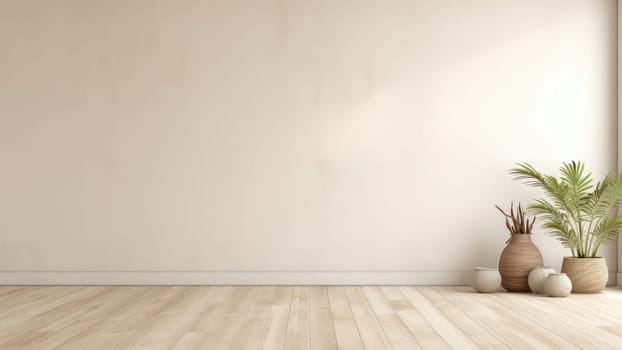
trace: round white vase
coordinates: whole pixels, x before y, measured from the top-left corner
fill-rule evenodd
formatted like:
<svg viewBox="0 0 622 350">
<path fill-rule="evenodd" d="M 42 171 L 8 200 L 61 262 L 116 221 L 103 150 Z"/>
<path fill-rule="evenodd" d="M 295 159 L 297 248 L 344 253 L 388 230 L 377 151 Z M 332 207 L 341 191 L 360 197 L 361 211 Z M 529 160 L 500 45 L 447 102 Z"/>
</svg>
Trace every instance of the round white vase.
<svg viewBox="0 0 622 350">
<path fill-rule="evenodd" d="M 532 292 L 540 294 L 544 293 L 544 282 L 550 273 L 555 273 L 555 270 L 551 267 L 538 267 L 531 270 L 528 276 L 528 284 Z"/>
<path fill-rule="evenodd" d="M 555 297 L 566 297 L 571 293 L 572 289 L 572 282 L 565 273 L 551 273 L 544 282 L 544 288 L 545 292 L 548 296 Z"/>
<path fill-rule="evenodd" d="M 501 284 L 501 275 L 497 268 L 475 267 L 472 274 L 472 285 L 474 289 L 478 292 L 483 293 L 489 293 L 496 292 L 500 288 Z"/>
</svg>

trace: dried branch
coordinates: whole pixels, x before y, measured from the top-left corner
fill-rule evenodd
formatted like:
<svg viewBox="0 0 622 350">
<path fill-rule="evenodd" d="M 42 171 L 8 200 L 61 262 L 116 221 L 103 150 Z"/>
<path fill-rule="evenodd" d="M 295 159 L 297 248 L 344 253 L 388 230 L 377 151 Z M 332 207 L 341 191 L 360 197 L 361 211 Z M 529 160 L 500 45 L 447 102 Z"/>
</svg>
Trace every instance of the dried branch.
<svg viewBox="0 0 622 350">
<path fill-rule="evenodd" d="M 533 226 L 537 217 L 533 217 L 533 221 L 532 219 L 526 217 L 525 212 L 519 202 L 517 209 L 515 214 L 514 209 L 513 202 L 511 202 L 510 210 L 510 214 L 506 213 L 502 208 L 497 205 L 494 206 L 505 216 L 505 224 L 511 235 L 516 234 L 528 234 L 532 233 Z"/>
</svg>

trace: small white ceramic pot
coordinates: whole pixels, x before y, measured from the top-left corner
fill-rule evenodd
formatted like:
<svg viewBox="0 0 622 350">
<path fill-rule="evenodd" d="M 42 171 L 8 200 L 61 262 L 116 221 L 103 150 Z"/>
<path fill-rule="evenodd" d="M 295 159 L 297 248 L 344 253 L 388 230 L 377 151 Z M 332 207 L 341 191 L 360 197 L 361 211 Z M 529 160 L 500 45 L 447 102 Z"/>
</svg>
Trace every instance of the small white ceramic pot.
<svg viewBox="0 0 622 350">
<path fill-rule="evenodd" d="M 500 288 L 501 284 L 501 275 L 496 268 L 477 267 L 473 269 L 472 278 L 472 285 L 474 289 L 478 292 L 483 293 L 489 293 L 496 292 Z"/>
<path fill-rule="evenodd" d="M 571 293 L 572 289 L 572 282 L 565 273 L 550 273 L 544 282 L 544 288 L 545 292 L 548 296 L 555 297 L 566 297 Z"/>
<path fill-rule="evenodd" d="M 555 270 L 551 267 L 539 267 L 531 270 L 528 276 L 528 284 L 532 292 L 540 294 L 544 293 L 544 282 L 550 273 L 555 273 Z"/>
</svg>

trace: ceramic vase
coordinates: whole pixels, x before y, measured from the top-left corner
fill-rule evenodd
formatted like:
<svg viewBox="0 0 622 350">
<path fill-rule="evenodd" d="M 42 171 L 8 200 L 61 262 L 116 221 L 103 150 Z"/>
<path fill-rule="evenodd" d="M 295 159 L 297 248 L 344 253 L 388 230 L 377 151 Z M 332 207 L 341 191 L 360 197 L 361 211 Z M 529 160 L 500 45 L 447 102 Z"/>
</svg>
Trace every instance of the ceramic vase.
<svg viewBox="0 0 622 350">
<path fill-rule="evenodd" d="M 604 257 L 590 258 L 583 258 L 565 257 L 563 261 L 561 272 L 566 273 L 572 282 L 573 287 L 572 292 L 575 293 L 599 293 L 605 288 L 608 280 L 608 269 L 606 261 Z"/>
<path fill-rule="evenodd" d="M 531 240 L 531 234 L 513 234 L 509 242 L 504 249 L 501 255 L 499 263 L 499 268 L 502 278 L 502 286 L 507 290 L 511 292 L 529 292 L 530 290 L 528 283 L 528 275 L 532 269 L 543 266 L 543 261 L 541 253 Z"/>
<path fill-rule="evenodd" d="M 571 292 L 573 287 L 571 281 L 568 276 L 564 273 L 551 273 L 544 282 L 544 288 L 545 292 L 548 296 L 555 297 L 564 297 L 568 296 Z"/>
<path fill-rule="evenodd" d="M 531 271 L 528 276 L 528 284 L 532 292 L 540 294 L 544 293 L 544 282 L 550 273 L 555 273 L 554 269 L 550 267 L 539 267 L 532 270 Z"/>
<path fill-rule="evenodd" d="M 478 292 L 483 293 L 491 293 L 497 291 L 501 285 L 501 276 L 498 270 L 495 268 L 476 267 L 473 271 L 472 276 L 472 285 L 474 289 Z"/>
</svg>

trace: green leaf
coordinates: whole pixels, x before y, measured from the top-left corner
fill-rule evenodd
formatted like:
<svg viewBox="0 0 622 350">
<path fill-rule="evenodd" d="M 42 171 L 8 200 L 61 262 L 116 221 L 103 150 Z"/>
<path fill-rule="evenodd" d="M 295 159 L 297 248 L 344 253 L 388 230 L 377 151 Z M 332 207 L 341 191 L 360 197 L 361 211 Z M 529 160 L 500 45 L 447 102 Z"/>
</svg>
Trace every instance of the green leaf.
<svg viewBox="0 0 622 350">
<path fill-rule="evenodd" d="M 584 163 L 577 161 L 562 164 L 559 169 L 561 174 L 559 178 L 541 173 L 528 163 L 517 163 L 515 168 L 511 169 L 509 173 L 514 179 L 522 182 L 528 186 L 539 188 L 543 191 L 545 197 L 536 200 L 529 206 L 529 210 L 540 217 L 543 228 L 547 229 L 549 233 L 564 245 L 572 250 L 573 254 L 582 257 L 595 256 L 601 244 L 614 238 L 622 229 L 622 217 L 612 217 L 611 214 L 616 207 L 622 203 L 622 174 L 609 174 L 599 183 L 593 185 L 592 174 L 585 171 Z"/>
</svg>

